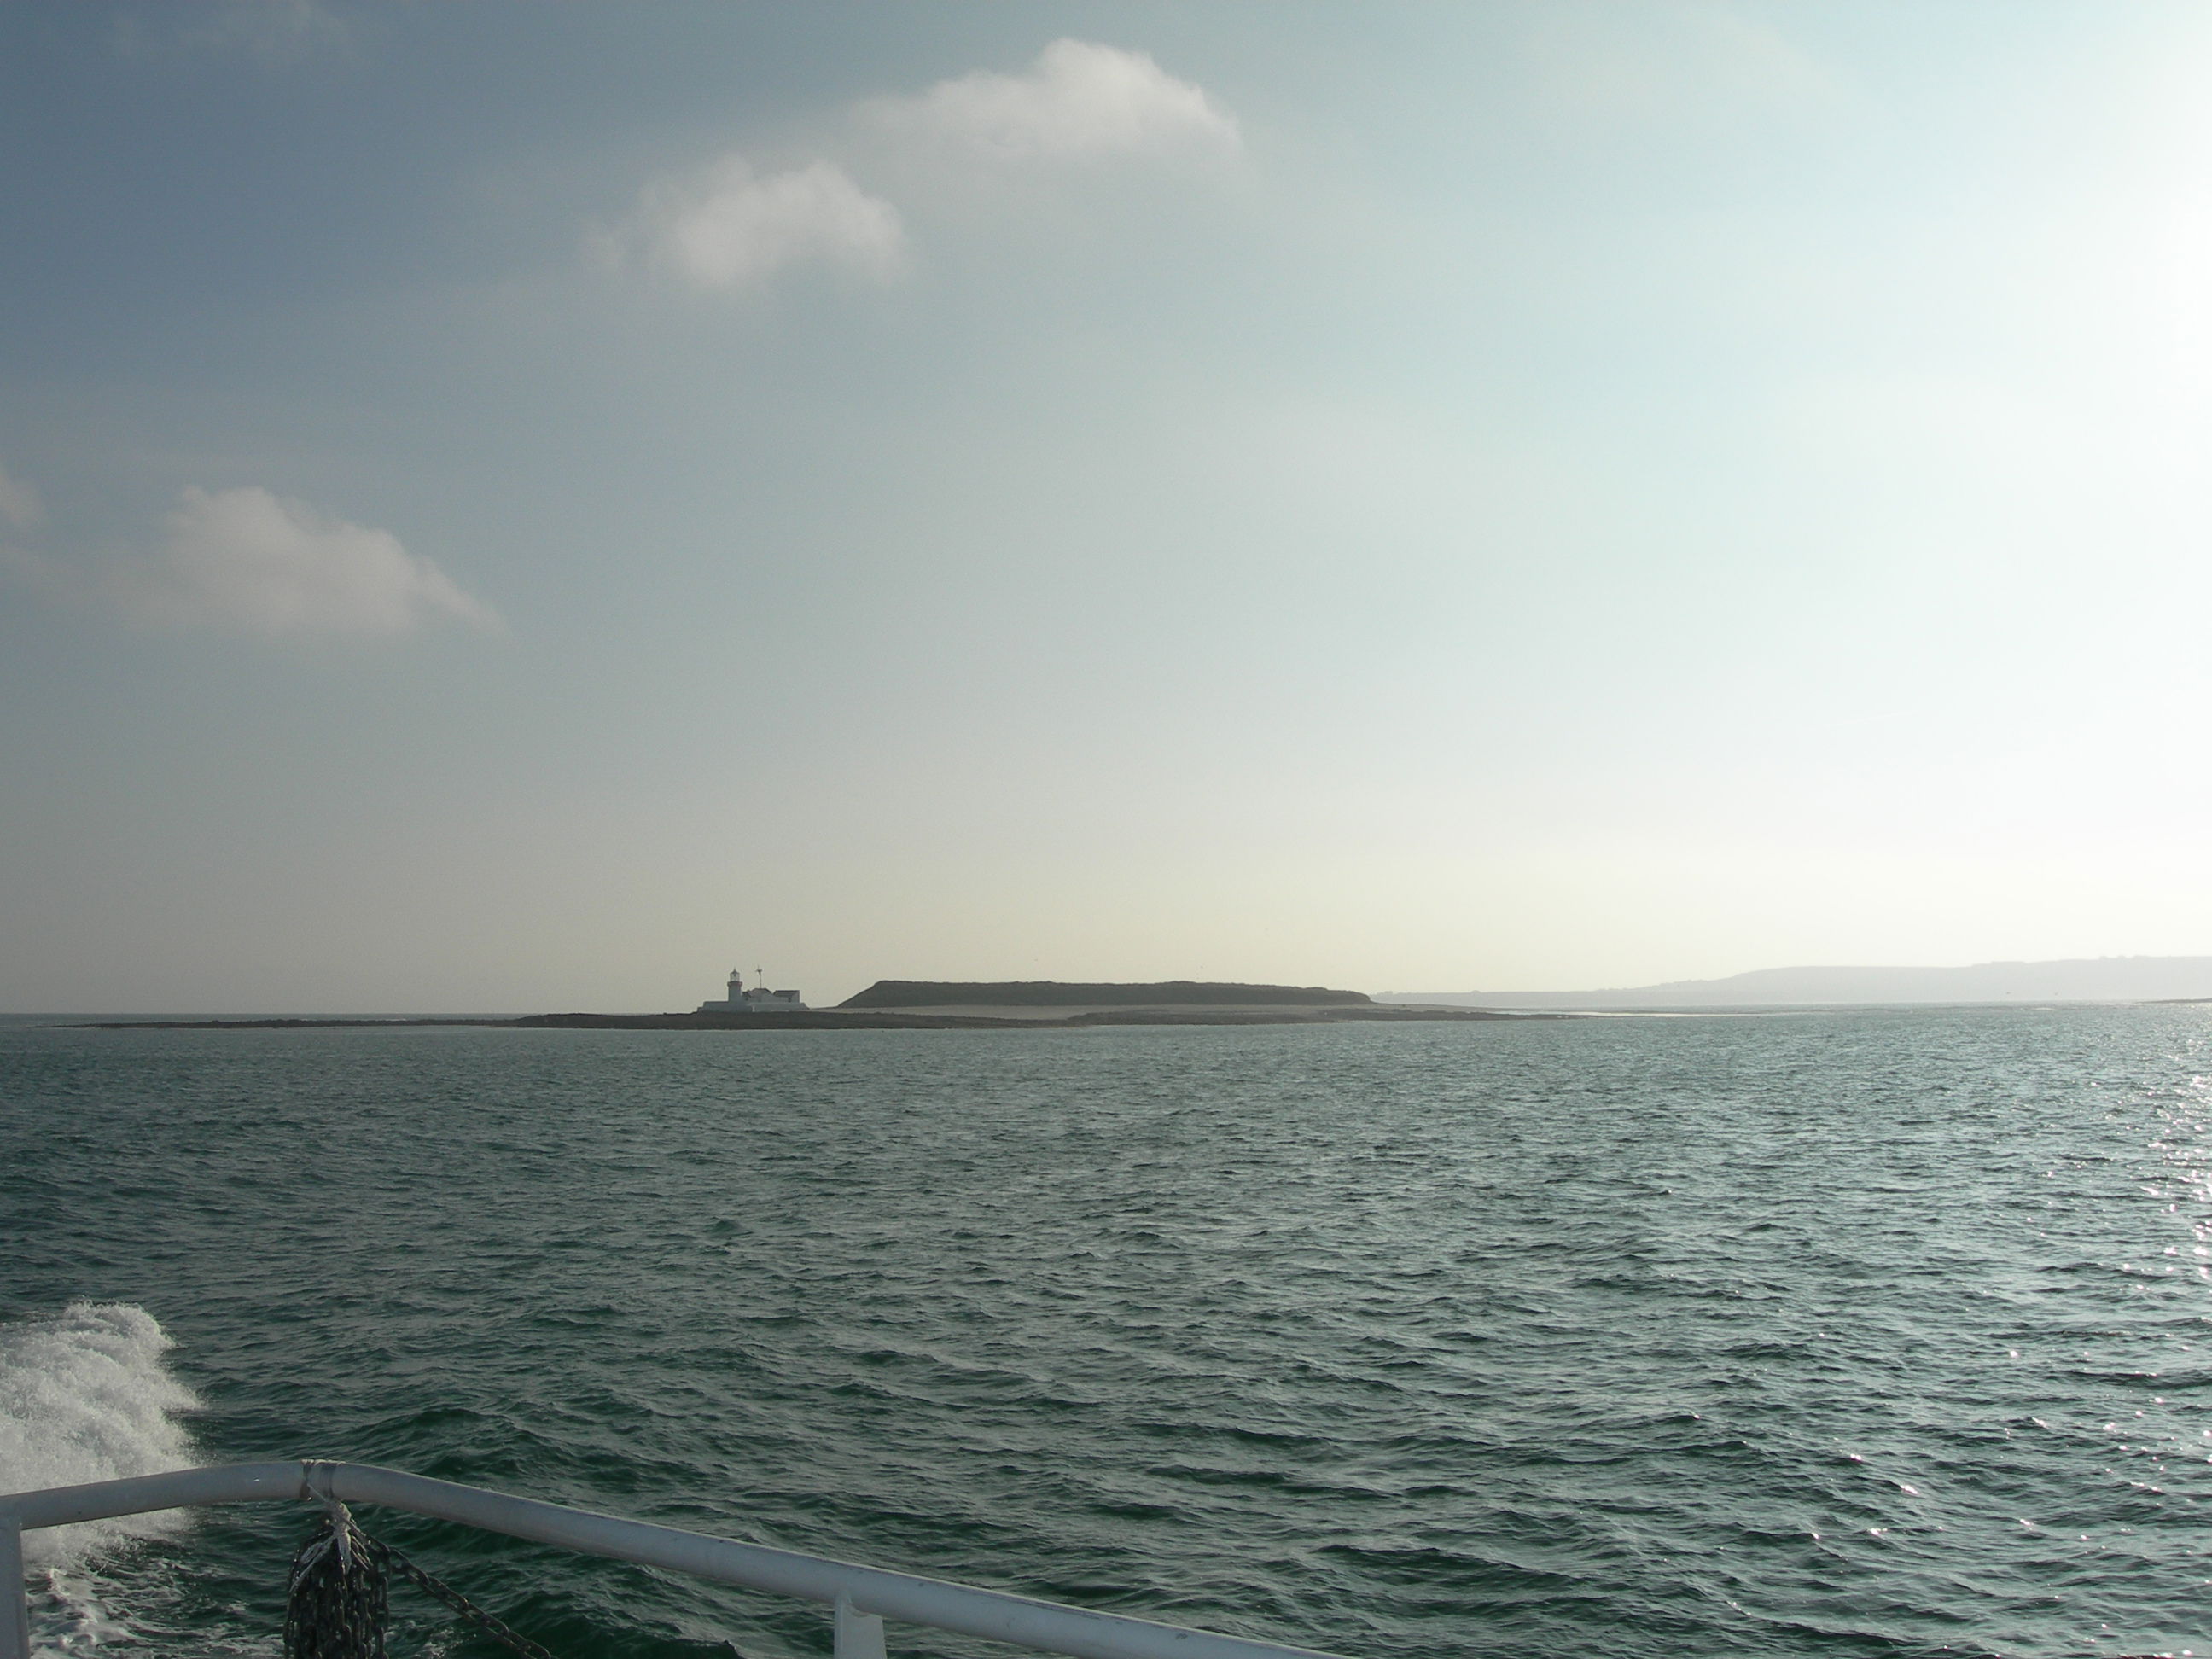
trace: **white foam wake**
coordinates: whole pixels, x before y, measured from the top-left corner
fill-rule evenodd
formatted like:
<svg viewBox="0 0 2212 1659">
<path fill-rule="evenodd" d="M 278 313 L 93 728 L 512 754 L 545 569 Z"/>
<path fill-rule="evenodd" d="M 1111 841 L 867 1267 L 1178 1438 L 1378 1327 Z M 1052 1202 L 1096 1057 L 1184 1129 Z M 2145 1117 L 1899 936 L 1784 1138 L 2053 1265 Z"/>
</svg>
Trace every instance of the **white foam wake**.
<svg viewBox="0 0 2212 1659">
<path fill-rule="evenodd" d="M 182 1417 L 199 1407 L 192 1394 L 167 1371 L 162 1357 L 173 1344 L 151 1314 L 127 1304 L 75 1303 L 56 1316 L 0 1324 L 0 1492 L 27 1490 L 149 1474 L 191 1465 L 194 1449 Z M 171 1512 L 27 1533 L 24 1540 L 28 1563 L 51 1570 L 73 1568 L 126 1539 L 171 1534 L 184 1525 L 184 1514 Z"/>
</svg>

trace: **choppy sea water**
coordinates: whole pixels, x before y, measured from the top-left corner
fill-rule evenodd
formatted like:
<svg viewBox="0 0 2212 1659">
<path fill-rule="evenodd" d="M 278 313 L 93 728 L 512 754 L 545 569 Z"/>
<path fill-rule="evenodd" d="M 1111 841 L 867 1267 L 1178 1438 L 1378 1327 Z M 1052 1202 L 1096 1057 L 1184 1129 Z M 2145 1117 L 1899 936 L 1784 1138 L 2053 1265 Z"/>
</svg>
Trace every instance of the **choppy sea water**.
<svg viewBox="0 0 2212 1659">
<path fill-rule="evenodd" d="M 435 1030 L 0 1034 L 0 1490 L 209 1461 L 345 1457 L 1061 1600 L 1368 1656 L 2203 1655 L 2212 1649 L 2212 1009 L 1892 1011 L 1386 1028 L 698 1033 Z M 274 1656 L 284 1564 L 308 1516 L 258 1509 L 40 1540 L 36 1633 L 46 1652 Z M 562 1656 L 821 1656 L 830 1632 L 820 1610 L 368 1510 L 363 1520 Z M 398 1654 L 489 1655 L 398 1589 Z M 894 1625 L 895 1654 L 986 1651 Z"/>
</svg>

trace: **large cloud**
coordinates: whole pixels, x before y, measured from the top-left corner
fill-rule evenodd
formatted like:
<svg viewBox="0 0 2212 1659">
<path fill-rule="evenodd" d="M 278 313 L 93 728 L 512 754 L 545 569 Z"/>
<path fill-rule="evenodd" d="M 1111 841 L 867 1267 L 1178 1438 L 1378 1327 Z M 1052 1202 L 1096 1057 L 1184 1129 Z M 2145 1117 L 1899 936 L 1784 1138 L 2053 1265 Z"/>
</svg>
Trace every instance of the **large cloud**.
<svg viewBox="0 0 2212 1659">
<path fill-rule="evenodd" d="M 167 521 L 167 542 L 156 554 L 109 572 L 100 590 L 138 622 L 163 628 L 202 628 L 270 637 L 326 635 L 391 636 L 436 622 L 457 622 L 483 629 L 497 629 L 497 618 L 426 559 L 409 553 L 392 534 L 324 515 L 306 504 L 248 486 L 216 491 L 186 489 Z"/>
<path fill-rule="evenodd" d="M 890 204 L 864 191 L 842 168 L 826 160 L 764 176 L 743 157 L 732 154 L 691 178 L 659 182 L 645 190 L 636 213 L 619 240 L 654 264 L 702 289 L 738 289 L 757 285 L 787 266 L 805 263 L 838 266 L 881 278 L 896 271 L 902 258 L 903 234 L 900 216 Z"/>
<path fill-rule="evenodd" d="M 902 136 L 941 142 L 993 160 L 1023 163 L 1121 156 L 1220 157 L 1237 154 L 1243 142 L 1237 122 L 1214 105 L 1202 88 L 1166 74 L 1148 54 L 1063 38 L 1048 45 L 1026 72 L 1016 76 L 981 70 L 938 83 L 915 98 L 878 100 L 862 106 L 864 114 Z"/>
</svg>

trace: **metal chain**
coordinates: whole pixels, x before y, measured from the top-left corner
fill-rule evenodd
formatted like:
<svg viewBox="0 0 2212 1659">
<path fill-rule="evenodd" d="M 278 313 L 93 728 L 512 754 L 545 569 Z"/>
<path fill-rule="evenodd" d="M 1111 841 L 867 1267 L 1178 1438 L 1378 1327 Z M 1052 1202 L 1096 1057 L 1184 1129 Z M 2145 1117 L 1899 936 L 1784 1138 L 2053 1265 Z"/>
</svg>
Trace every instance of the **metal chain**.
<svg viewBox="0 0 2212 1659">
<path fill-rule="evenodd" d="M 511 1629 L 499 1620 L 474 1605 L 464 1595 L 441 1582 L 387 1544 L 363 1538 L 360 1540 L 368 1550 L 390 1564 L 418 1587 L 479 1631 L 528 1659 L 555 1659 L 548 1650 Z"/>
</svg>

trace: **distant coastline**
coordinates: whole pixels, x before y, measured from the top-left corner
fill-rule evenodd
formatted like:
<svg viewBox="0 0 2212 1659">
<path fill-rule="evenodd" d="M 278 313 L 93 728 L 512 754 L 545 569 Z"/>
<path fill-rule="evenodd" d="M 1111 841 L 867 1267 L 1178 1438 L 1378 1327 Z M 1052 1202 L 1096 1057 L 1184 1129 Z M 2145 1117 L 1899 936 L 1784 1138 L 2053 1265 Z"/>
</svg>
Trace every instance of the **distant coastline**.
<svg viewBox="0 0 2212 1659">
<path fill-rule="evenodd" d="M 2113 957 L 2099 958 L 1985 963 L 1958 967 L 1811 966 L 1761 969 L 1720 978 L 1580 991 L 1378 994 L 1377 1000 L 1393 1005 L 1558 1011 L 1665 1010 L 1933 1004 L 2017 1004 L 2026 1002 L 2173 1002 L 2212 1000 L 2212 957 Z"/>
<path fill-rule="evenodd" d="M 1364 993 L 1309 987 L 1186 981 L 1137 983 L 1037 981 L 936 981 L 881 980 L 832 1010 L 741 1010 L 714 1007 L 691 1012 L 635 1013 L 560 1012 L 512 1017 L 275 1017 L 240 1018 L 89 1020 L 70 1022 L 76 1029 L 219 1030 L 440 1027 L 652 1030 L 1078 1029 L 1136 1025 L 1241 1026 L 1355 1023 L 1423 1024 L 1525 1018 L 1532 1016 L 1486 1009 L 1395 1006 L 1377 1003 Z"/>
<path fill-rule="evenodd" d="M 1133 1025 L 1235 1025 L 1440 1022 L 1565 1017 L 1609 1012 L 1727 1012 L 1893 1006 L 2212 1003 L 2212 957 L 2130 957 L 1980 963 L 1964 967 L 1805 967 L 1755 970 L 1724 978 L 1575 992 L 1363 993 L 1322 987 L 1191 981 L 1137 982 L 878 981 L 833 1008 L 708 1004 L 691 1012 L 550 1012 L 525 1015 L 283 1016 L 170 1018 L 14 1017 L 70 1029 L 211 1030 L 407 1027 L 665 1030 L 1070 1029 Z"/>
<path fill-rule="evenodd" d="M 66 1022 L 64 1029 L 206 1030 L 432 1028 L 702 1030 L 930 1029 L 1064 1030 L 1135 1025 L 1231 1026 L 1490 1022 L 1561 1018 L 1554 1014 L 1477 1009 L 1374 1006 L 1363 1007 L 1285 1008 L 1109 1008 L 1042 1018 L 841 1009 L 750 1014 L 565 1012 L 504 1018 L 271 1017 L 258 1018 L 179 1020 L 140 1019 Z"/>
</svg>

